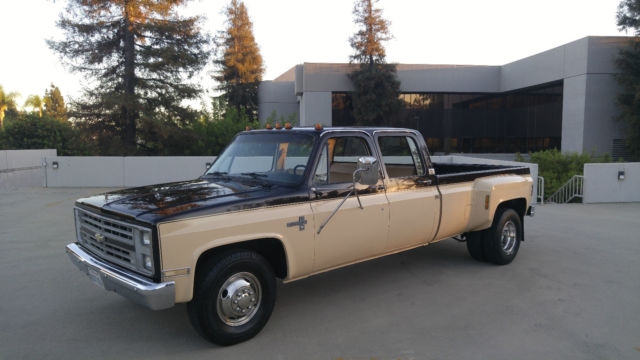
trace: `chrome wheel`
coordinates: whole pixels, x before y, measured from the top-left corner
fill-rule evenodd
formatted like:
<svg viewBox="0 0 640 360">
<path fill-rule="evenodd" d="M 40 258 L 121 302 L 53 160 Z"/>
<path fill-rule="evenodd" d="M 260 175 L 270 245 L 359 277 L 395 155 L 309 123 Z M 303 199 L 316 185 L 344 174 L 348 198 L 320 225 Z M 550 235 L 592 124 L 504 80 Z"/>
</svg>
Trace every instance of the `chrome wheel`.
<svg viewBox="0 0 640 360">
<path fill-rule="evenodd" d="M 501 239 L 502 250 L 503 250 L 505 254 L 509 255 L 513 253 L 514 251 L 517 240 L 517 228 L 513 221 L 509 220 L 505 222 L 502 230 Z"/>
<path fill-rule="evenodd" d="M 238 326 L 248 323 L 255 315 L 260 305 L 262 292 L 259 280 L 253 274 L 246 272 L 241 272 L 233 275 L 227 279 L 219 290 L 217 302 L 217 314 L 224 323 L 230 326 Z"/>
</svg>

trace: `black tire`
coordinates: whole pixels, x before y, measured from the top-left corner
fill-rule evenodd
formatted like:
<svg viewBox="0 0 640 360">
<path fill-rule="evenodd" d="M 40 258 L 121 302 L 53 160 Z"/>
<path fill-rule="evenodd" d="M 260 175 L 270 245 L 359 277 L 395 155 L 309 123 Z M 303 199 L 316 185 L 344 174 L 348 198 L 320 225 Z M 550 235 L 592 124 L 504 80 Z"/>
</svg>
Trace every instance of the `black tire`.
<svg viewBox="0 0 640 360">
<path fill-rule="evenodd" d="M 485 231 L 475 231 L 477 232 L 468 233 L 466 237 L 466 243 L 468 251 L 472 258 L 476 260 L 481 262 L 485 262 L 486 258 L 484 254 L 484 245 Z"/>
<path fill-rule="evenodd" d="M 492 226 L 487 232 L 484 238 L 484 255 L 487 261 L 499 265 L 505 265 L 511 263 L 517 254 L 523 236 L 522 227 L 522 222 L 521 218 L 516 211 L 510 208 L 503 208 L 496 212 Z"/>
<path fill-rule="evenodd" d="M 276 294 L 276 282 L 273 270 L 268 262 L 258 253 L 246 250 L 231 250 L 212 257 L 197 272 L 193 298 L 187 305 L 190 321 L 198 333 L 208 340 L 219 345 L 231 345 L 248 340 L 260 332 L 269 319 L 275 304 Z M 235 307 L 233 298 L 240 302 L 237 309 L 241 306 L 247 314 L 238 314 L 228 306 Z M 226 289 L 236 289 L 230 291 Z"/>
</svg>

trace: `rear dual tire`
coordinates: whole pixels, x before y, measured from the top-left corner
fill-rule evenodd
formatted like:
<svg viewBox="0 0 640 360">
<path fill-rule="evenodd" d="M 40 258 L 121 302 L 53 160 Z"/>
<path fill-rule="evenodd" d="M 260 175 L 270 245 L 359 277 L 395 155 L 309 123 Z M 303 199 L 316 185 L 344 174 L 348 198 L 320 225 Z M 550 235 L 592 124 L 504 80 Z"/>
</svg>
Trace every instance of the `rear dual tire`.
<svg viewBox="0 0 640 360">
<path fill-rule="evenodd" d="M 467 248 L 473 259 L 480 261 L 487 261 L 499 265 L 505 265 L 511 263 L 517 254 L 521 242 L 523 238 L 522 221 L 520 215 L 514 210 L 510 208 L 502 208 L 497 211 L 491 228 L 482 231 L 472 232 L 467 235 Z"/>
</svg>

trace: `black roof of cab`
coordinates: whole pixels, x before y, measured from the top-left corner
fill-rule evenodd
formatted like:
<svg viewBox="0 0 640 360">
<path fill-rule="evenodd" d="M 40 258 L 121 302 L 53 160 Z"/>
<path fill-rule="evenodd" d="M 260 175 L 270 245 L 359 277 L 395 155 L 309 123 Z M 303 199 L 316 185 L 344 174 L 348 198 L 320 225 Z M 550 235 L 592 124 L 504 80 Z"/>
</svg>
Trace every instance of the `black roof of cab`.
<svg viewBox="0 0 640 360">
<path fill-rule="evenodd" d="M 361 131 L 373 136 L 374 132 L 379 131 L 409 132 L 420 134 L 417 130 L 405 128 L 385 127 L 324 127 L 320 130 L 318 130 L 314 127 L 294 127 L 290 129 L 286 129 L 283 127 L 277 130 L 275 127 L 271 129 L 254 129 L 242 132 L 242 134 L 247 133 L 276 133 L 289 132 L 313 134 L 317 134 L 321 135 L 326 133 L 342 131 Z"/>
</svg>

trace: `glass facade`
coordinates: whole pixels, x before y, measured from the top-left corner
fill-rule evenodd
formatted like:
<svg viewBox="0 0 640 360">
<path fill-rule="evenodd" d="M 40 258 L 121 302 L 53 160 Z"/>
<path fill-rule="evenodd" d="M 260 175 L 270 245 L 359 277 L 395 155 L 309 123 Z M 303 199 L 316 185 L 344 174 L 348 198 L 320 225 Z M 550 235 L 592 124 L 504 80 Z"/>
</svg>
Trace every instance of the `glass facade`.
<svg viewBox="0 0 640 360">
<path fill-rule="evenodd" d="M 419 130 L 423 134 L 431 152 L 506 153 L 525 152 L 556 148 L 561 149 L 561 134 L 563 85 L 561 81 L 519 91 L 506 93 L 403 93 L 399 96 L 405 106 L 385 123 L 371 125 L 405 127 Z M 352 112 L 351 93 L 332 93 L 332 116 L 333 126 L 351 126 L 356 125 Z"/>
</svg>

